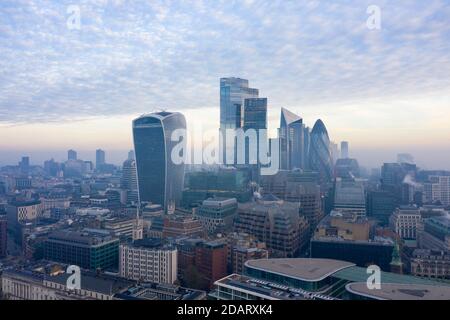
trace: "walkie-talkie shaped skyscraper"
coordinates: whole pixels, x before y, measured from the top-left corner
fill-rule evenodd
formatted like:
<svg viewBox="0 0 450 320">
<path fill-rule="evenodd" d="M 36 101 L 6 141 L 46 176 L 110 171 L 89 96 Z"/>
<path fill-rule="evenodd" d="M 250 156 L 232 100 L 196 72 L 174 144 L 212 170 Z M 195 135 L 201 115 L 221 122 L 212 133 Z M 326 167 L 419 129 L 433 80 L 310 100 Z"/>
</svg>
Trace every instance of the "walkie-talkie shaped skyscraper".
<svg viewBox="0 0 450 320">
<path fill-rule="evenodd" d="M 157 112 L 139 117 L 133 121 L 133 135 L 136 159 L 139 197 L 139 202 L 151 202 L 155 204 L 161 204 L 167 212 L 168 207 L 179 203 L 181 196 L 184 180 L 184 163 L 178 164 L 174 163 L 171 158 L 171 153 L 174 146 L 180 142 L 172 141 L 171 137 L 173 130 L 182 129 L 186 130 L 186 122 L 185 117 L 181 113 L 161 112 Z"/>
</svg>

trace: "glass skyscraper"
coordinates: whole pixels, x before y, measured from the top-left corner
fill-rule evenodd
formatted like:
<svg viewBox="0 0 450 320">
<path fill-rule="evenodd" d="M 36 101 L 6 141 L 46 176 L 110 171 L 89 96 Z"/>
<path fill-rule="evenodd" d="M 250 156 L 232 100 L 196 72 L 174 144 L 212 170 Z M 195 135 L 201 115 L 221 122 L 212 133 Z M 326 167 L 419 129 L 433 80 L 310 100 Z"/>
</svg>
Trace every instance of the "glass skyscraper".
<svg viewBox="0 0 450 320">
<path fill-rule="evenodd" d="M 333 177 L 332 171 L 333 171 L 332 159 L 330 149 L 330 141 L 327 130 L 323 122 L 319 119 L 315 124 L 311 133 L 310 150 L 310 165 L 312 170 L 317 171 L 320 175 L 322 183 L 326 183 L 331 181 Z"/>
<path fill-rule="evenodd" d="M 250 164 L 250 156 L 249 152 L 252 150 L 256 150 L 256 156 L 257 164 L 260 164 L 259 154 L 260 150 L 260 144 L 264 143 L 268 146 L 268 141 L 260 141 L 260 139 L 264 139 L 259 130 L 267 130 L 267 98 L 251 98 L 249 99 L 245 99 L 244 106 L 244 118 L 243 127 L 245 131 L 251 129 L 255 130 L 257 135 L 256 138 L 256 147 L 252 148 L 251 146 L 246 144 L 246 160 L 246 164 Z"/>
<path fill-rule="evenodd" d="M 305 133 L 306 129 L 303 123 L 302 118 L 286 109 L 282 107 L 281 112 L 279 133 L 280 149 L 280 168 L 284 170 L 301 169 L 306 169 L 306 154 Z"/>
<path fill-rule="evenodd" d="M 238 129 L 243 127 L 244 113 L 244 107 L 245 99 L 252 98 L 258 98 L 259 94 L 259 89 L 249 88 L 248 80 L 233 77 L 229 78 L 220 78 L 220 131 L 223 138 L 220 148 L 222 155 L 220 160 L 224 163 L 226 163 L 226 152 L 232 152 L 236 148 L 235 144 L 231 146 L 226 146 L 225 135 L 227 129 Z"/>
<path fill-rule="evenodd" d="M 171 154 L 173 147 L 179 143 L 179 141 L 171 141 L 172 132 L 177 129 L 186 129 L 186 124 L 185 117 L 181 113 L 161 112 L 157 112 L 139 117 L 133 121 L 133 134 L 137 171 L 139 198 L 139 202 L 151 202 L 155 204 L 161 204 L 167 212 L 169 205 L 178 205 L 181 199 L 182 192 L 184 181 L 184 162 L 180 164 L 174 163 L 171 158 Z"/>
</svg>

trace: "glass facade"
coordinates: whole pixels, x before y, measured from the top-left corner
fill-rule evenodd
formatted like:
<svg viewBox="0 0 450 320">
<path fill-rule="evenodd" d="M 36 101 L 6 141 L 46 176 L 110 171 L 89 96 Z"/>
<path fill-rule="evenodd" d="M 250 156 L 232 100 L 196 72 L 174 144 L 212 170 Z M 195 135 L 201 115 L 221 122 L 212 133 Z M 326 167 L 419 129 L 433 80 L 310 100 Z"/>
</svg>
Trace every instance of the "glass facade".
<svg viewBox="0 0 450 320">
<path fill-rule="evenodd" d="M 249 88 L 248 80 L 232 77 L 230 78 L 220 78 L 220 130 L 223 137 L 225 137 L 226 129 L 235 129 L 243 127 L 244 113 L 243 111 L 245 99 L 254 98 L 258 98 L 259 94 L 259 89 Z M 225 163 L 226 151 L 231 152 L 236 146 L 226 146 L 225 139 L 222 140 L 220 148 L 224 158 L 220 159 Z"/>
<path fill-rule="evenodd" d="M 133 121 L 133 134 L 135 150 L 139 195 L 139 201 L 144 202 L 151 202 L 155 204 L 161 204 L 167 211 L 168 205 L 172 203 L 176 205 L 180 203 L 184 179 L 184 163 L 180 164 L 175 164 L 171 158 L 172 148 L 180 142 L 171 140 L 172 131 L 179 129 L 186 129 L 186 122 L 184 116 L 179 113 L 161 112 L 143 116 Z"/>
<path fill-rule="evenodd" d="M 307 152 L 305 140 L 305 127 L 302 118 L 291 112 L 286 109 L 282 108 L 281 112 L 279 133 L 280 147 L 280 169 L 287 170 L 296 169 L 306 169 L 306 165 L 305 161 Z"/>
<path fill-rule="evenodd" d="M 333 176 L 332 173 L 333 163 L 330 150 L 330 140 L 326 129 L 324 123 L 319 119 L 315 124 L 311 133 L 310 154 L 310 165 L 312 170 L 319 172 L 322 182 L 323 183 L 330 182 Z"/>
</svg>

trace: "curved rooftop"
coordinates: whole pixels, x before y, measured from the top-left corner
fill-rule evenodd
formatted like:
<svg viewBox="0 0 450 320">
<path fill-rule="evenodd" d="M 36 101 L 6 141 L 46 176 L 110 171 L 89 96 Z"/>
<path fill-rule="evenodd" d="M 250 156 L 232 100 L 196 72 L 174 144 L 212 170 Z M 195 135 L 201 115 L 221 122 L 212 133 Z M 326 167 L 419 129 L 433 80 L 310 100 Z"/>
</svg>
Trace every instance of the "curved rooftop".
<svg viewBox="0 0 450 320">
<path fill-rule="evenodd" d="M 165 111 L 161 111 L 159 112 L 149 113 L 141 115 L 141 116 L 134 120 L 137 120 L 145 118 L 155 118 L 161 120 L 165 119 L 165 118 L 179 114 L 181 113 L 177 112 L 171 112 Z"/>
<path fill-rule="evenodd" d="M 318 119 L 314 125 L 314 126 L 311 132 L 313 134 L 320 134 L 325 133 L 327 136 L 328 134 L 327 130 L 322 120 L 320 119 Z"/>
<path fill-rule="evenodd" d="M 377 300 L 449 300 L 450 294 L 450 286 L 420 285 L 422 284 L 404 284 L 382 283 L 380 289 L 368 289 L 366 282 L 358 282 L 354 283 L 350 283 L 346 285 L 346 290 L 354 294 Z"/>
<path fill-rule="evenodd" d="M 266 259 L 250 260 L 245 263 L 245 266 L 254 269 L 273 273 L 307 282 L 315 282 L 320 281 L 341 270 L 354 266 L 356 265 L 349 262 L 337 260 L 327 259 L 297 258 L 286 258 L 284 259 Z"/>
</svg>

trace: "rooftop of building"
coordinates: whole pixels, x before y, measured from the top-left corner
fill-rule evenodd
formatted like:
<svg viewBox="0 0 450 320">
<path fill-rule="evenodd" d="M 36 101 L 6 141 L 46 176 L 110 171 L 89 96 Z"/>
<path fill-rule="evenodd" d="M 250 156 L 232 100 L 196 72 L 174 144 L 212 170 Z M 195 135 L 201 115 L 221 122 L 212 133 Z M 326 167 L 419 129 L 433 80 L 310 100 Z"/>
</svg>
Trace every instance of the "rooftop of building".
<svg viewBox="0 0 450 320">
<path fill-rule="evenodd" d="M 373 290 L 369 289 L 366 282 L 359 282 L 355 283 L 350 283 L 346 285 L 346 289 L 350 292 L 359 295 L 378 300 L 449 300 L 450 296 L 450 286 L 423 285 L 419 284 L 399 284 L 383 283 L 380 289 Z"/>
<path fill-rule="evenodd" d="M 249 292 L 249 293 L 267 300 L 308 300 L 313 299 L 334 300 L 333 298 L 326 296 L 309 292 L 304 290 L 287 286 L 281 285 L 271 282 L 257 279 L 245 276 L 243 275 L 233 274 L 215 282 L 216 285 L 239 288 Z M 211 291 L 210 296 L 214 297 L 218 293 L 215 291 Z"/>
<path fill-rule="evenodd" d="M 450 284 L 444 282 L 417 277 L 409 275 L 399 274 L 388 272 L 381 271 L 381 282 L 383 283 L 407 284 L 412 285 L 438 285 L 450 286 Z M 351 266 L 351 267 L 344 269 L 338 271 L 332 275 L 335 278 L 352 282 L 362 282 L 366 283 L 368 277 L 367 268 L 356 266 Z"/>
<path fill-rule="evenodd" d="M 158 238 L 144 238 L 146 239 L 137 240 L 126 245 L 134 247 L 136 248 L 151 249 L 174 249 L 174 246 L 163 241 L 162 239 Z"/>
<path fill-rule="evenodd" d="M 109 232 L 105 230 L 91 229 L 84 229 L 83 231 L 63 230 L 56 231 L 51 234 L 48 239 L 50 241 L 61 241 L 73 243 L 77 243 L 83 245 L 96 245 L 112 241 L 119 240 L 112 237 Z"/>
<path fill-rule="evenodd" d="M 365 207 L 365 198 L 364 187 L 362 183 L 358 181 L 350 180 L 337 180 L 336 183 L 335 200 L 335 205 L 360 205 Z"/>
<path fill-rule="evenodd" d="M 365 240 L 356 240 L 346 239 L 339 237 L 323 236 L 325 237 L 316 236 L 318 237 L 314 237 L 311 241 L 316 242 L 336 242 L 349 244 L 356 245 L 361 245 L 382 246 L 392 246 L 394 245 L 394 241 L 390 238 L 384 237 L 374 237 L 373 239 Z"/>
<path fill-rule="evenodd" d="M 14 200 L 9 203 L 11 206 L 18 207 L 32 206 L 36 205 L 41 204 L 41 201 L 39 200 Z"/>
<path fill-rule="evenodd" d="M 134 284 L 134 282 L 126 279 L 114 276 L 102 275 L 98 275 L 94 273 L 82 271 L 81 276 L 81 288 L 85 290 L 97 292 L 108 295 L 113 295 L 127 289 L 129 287 Z M 62 273 L 54 276 L 50 276 L 46 275 L 44 278 L 45 281 L 66 285 L 68 277 L 71 275 L 66 273 Z"/>
<path fill-rule="evenodd" d="M 355 266 L 355 264 L 349 262 L 337 260 L 327 259 L 294 258 L 289 258 L 287 259 L 268 259 L 250 260 L 245 263 L 246 267 L 268 272 L 274 273 L 308 282 L 316 282 L 324 279 L 340 270 Z"/>
<path fill-rule="evenodd" d="M 188 288 L 184 288 L 179 286 L 167 284 L 145 283 L 141 284 L 137 284 L 120 293 L 116 294 L 115 297 L 119 299 L 126 300 L 203 300 L 206 296 L 206 292 L 199 290 L 192 289 Z"/>
<path fill-rule="evenodd" d="M 436 216 L 426 219 L 424 219 L 424 224 L 430 226 L 434 226 L 432 227 L 437 228 L 446 235 L 450 235 L 450 215 L 444 215 L 440 216 Z"/>
<path fill-rule="evenodd" d="M 203 201 L 202 205 L 205 206 L 217 206 L 232 205 L 237 204 L 237 200 L 236 198 L 218 197 L 212 197 L 214 198 L 209 198 Z"/>
</svg>

